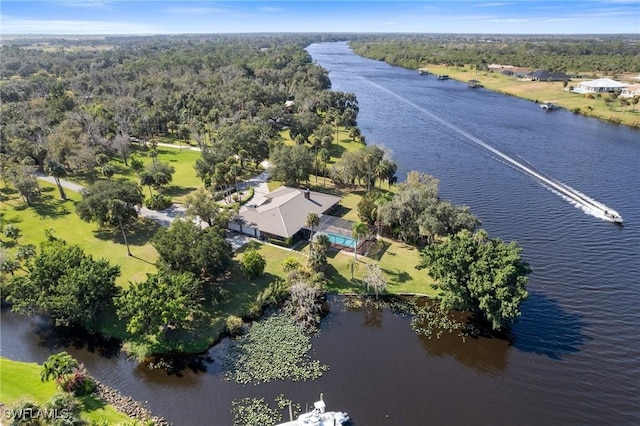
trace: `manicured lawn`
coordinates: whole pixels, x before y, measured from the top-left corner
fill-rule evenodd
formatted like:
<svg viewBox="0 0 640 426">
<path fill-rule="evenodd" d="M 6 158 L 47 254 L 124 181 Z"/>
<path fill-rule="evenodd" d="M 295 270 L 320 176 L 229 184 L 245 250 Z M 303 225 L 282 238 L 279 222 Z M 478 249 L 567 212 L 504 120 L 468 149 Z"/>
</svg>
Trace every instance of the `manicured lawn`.
<svg viewBox="0 0 640 426">
<path fill-rule="evenodd" d="M 194 167 L 196 161 L 200 156 L 200 152 L 188 149 L 184 149 L 159 146 L 157 150 L 158 155 L 156 159 L 158 161 L 169 164 L 175 168 L 172 182 L 169 186 L 162 188 L 160 192 L 171 197 L 174 202 L 182 203 L 188 194 L 203 186 L 202 182 L 197 176 Z M 124 161 L 119 157 L 111 160 L 109 164 L 113 166 L 116 172 L 111 180 L 126 180 L 139 183 L 138 175 L 128 166 L 125 166 Z M 107 180 L 103 176 L 98 173 L 95 175 L 79 175 L 69 176 L 64 178 L 87 187 L 98 180 Z M 146 165 L 154 161 L 149 155 L 149 148 L 141 147 L 133 145 L 131 151 L 131 158 L 135 158 L 141 161 Z M 144 186 L 143 191 L 145 197 L 149 197 L 149 188 Z M 153 193 L 159 192 L 152 189 Z"/>
<path fill-rule="evenodd" d="M 66 189 L 67 201 L 60 201 L 57 186 L 40 181 L 39 184 L 43 194 L 31 206 L 27 206 L 14 190 L 5 188 L 0 189 L 2 220 L 3 226 L 14 224 L 22 230 L 23 236 L 17 240 L 19 244 L 33 244 L 37 246 L 45 239 L 45 230 L 52 230 L 55 236 L 65 240 L 69 243 L 78 245 L 95 258 L 105 258 L 121 267 L 121 274 L 116 283 L 127 289 L 129 281 L 137 281 L 145 279 L 145 274 L 157 270 L 153 264 L 157 257 L 157 252 L 148 242 L 159 226 L 150 220 L 141 220 L 128 231 L 127 237 L 134 257 L 128 257 L 120 230 L 106 231 L 99 230 L 96 224 L 82 221 L 75 212 L 75 204 L 82 199 L 80 194 Z M 5 247 L 11 252 L 16 249 L 12 242 Z"/>
<path fill-rule="evenodd" d="M 35 363 L 26 363 L 14 361 L 0 357 L 0 401 L 9 406 L 16 402 L 24 400 L 32 401 L 40 405 L 46 404 L 57 391 L 55 381 L 41 382 L 40 377 L 41 366 Z M 129 417 L 119 412 L 113 407 L 94 397 L 88 396 L 80 399 L 83 405 L 82 418 L 89 422 L 94 421 L 106 421 L 110 424 L 116 424 L 131 421 Z"/>
<path fill-rule="evenodd" d="M 440 65 L 431 65 L 426 67 L 434 74 L 447 74 L 452 78 L 457 80 L 466 81 L 473 79 L 480 81 L 483 86 L 490 90 L 508 94 L 534 101 L 543 102 L 549 100 L 553 101 L 569 111 L 579 107 L 583 114 L 606 120 L 619 120 L 624 124 L 640 127 L 640 109 L 637 105 L 634 112 L 631 105 L 623 112 L 618 101 L 614 102 L 611 109 L 606 106 L 603 99 L 588 99 L 582 94 L 571 93 L 565 90 L 562 82 L 526 81 L 521 81 L 514 77 L 504 76 L 497 73 L 481 72 L 477 75 L 475 70 L 471 70 L 467 68 L 447 67 Z M 592 80 L 588 79 L 574 79 L 568 83 L 568 86 L 576 86 L 582 81 Z M 432 75 L 426 78 L 434 78 Z"/>
<path fill-rule="evenodd" d="M 172 184 L 161 190 L 163 194 L 171 196 L 174 202 L 183 202 L 186 195 L 203 186 L 202 182 L 197 176 L 194 167 L 196 160 L 201 156 L 200 152 L 186 149 L 179 149 L 160 146 L 157 149 L 158 154 L 157 161 L 169 164 L 175 168 Z M 148 156 L 148 151 L 137 149 L 135 153 L 135 157 L 141 160 L 145 165 L 152 162 L 152 158 Z M 133 174 L 132 178 L 139 182 L 138 178 Z M 144 188 L 145 193 L 148 197 L 148 188 Z"/>
<path fill-rule="evenodd" d="M 411 293 L 432 296 L 436 296 L 437 292 L 431 287 L 434 281 L 428 274 L 426 270 L 418 270 L 414 268 L 420 261 L 420 256 L 417 248 L 398 242 L 382 238 L 367 256 L 358 256 L 358 266 L 354 268 L 354 279 L 351 281 L 351 266 L 354 258 L 352 253 L 338 252 L 331 251 L 328 260 L 329 265 L 326 274 L 330 280 L 329 291 L 339 293 L 358 293 L 364 290 L 362 280 L 367 271 L 366 264 L 373 263 L 379 263 L 387 279 L 387 293 L 395 294 Z"/>
</svg>

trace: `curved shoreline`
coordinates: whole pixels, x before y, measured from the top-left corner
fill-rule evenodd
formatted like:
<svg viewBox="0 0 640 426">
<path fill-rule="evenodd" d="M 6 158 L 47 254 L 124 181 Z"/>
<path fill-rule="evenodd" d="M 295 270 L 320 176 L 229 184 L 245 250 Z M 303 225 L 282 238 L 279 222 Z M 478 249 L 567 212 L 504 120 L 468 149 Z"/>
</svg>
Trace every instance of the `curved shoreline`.
<svg viewBox="0 0 640 426">
<path fill-rule="evenodd" d="M 95 395 L 114 407 L 118 411 L 134 419 L 142 421 L 151 421 L 157 426 L 169 426 L 172 424 L 163 417 L 154 416 L 143 404 L 130 397 L 125 396 L 118 390 L 106 385 L 95 379 L 93 379 L 96 385 Z"/>
</svg>

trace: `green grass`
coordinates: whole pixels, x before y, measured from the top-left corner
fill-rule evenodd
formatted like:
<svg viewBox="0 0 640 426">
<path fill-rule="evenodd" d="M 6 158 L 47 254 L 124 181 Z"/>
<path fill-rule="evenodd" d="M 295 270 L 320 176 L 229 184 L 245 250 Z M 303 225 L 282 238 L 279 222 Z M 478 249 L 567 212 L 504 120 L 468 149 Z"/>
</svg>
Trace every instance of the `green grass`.
<svg viewBox="0 0 640 426">
<path fill-rule="evenodd" d="M 160 226 L 149 220 L 141 220 L 128 231 L 127 237 L 134 257 L 128 257 L 120 230 L 106 231 L 100 230 L 96 224 L 82 221 L 75 212 L 75 204 L 82 199 L 81 195 L 69 190 L 64 191 L 69 199 L 61 201 L 55 185 L 39 181 L 42 194 L 31 206 L 27 206 L 14 190 L 5 188 L 0 189 L 2 225 L 14 224 L 22 230 L 23 235 L 18 241 L 19 245 L 32 244 L 38 246 L 45 238 L 45 230 L 52 229 L 55 235 L 71 244 L 77 244 L 95 258 L 104 258 L 121 267 L 121 274 L 116 283 L 127 289 L 129 281 L 137 281 L 145 279 L 145 274 L 156 271 L 154 264 L 158 254 L 148 241 Z M 11 243 L 7 243 L 9 254 L 17 248 Z"/>
<path fill-rule="evenodd" d="M 200 152 L 192 150 L 159 146 L 157 150 L 158 155 L 156 160 L 164 163 L 168 163 L 175 168 L 172 183 L 158 192 L 170 196 L 174 202 L 181 203 L 188 194 L 203 186 L 202 182 L 197 176 L 194 167 L 195 162 L 200 156 Z M 125 165 L 121 157 L 117 157 L 108 162 L 116 171 L 112 179 L 119 181 L 125 180 L 140 183 L 137 175 L 130 167 Z M 75 175 L 65 178 L 86 187 L 99 180 L 107 180 L 99 172 L 93 175 Z M 140 160 L 146 165 L 154 161 L 149 155 L 149 148 L 132 146 L 129 161 L 133 158 Z M 143 192 L 147 198 L 149 195 L 149 187 L 144 187 Z"/>
<path fill-rule="evenodd" d="M 221 284 L 226 294 L 224 300 L 219 303 L 208 297 L 205 303 L 205 308 L 209 315 L 207 319 L 198 325 L 195 331 L 177 332 L 172 336 L 173 340 L 166 344 L 173 345 L 180 341 L 178 350 L 188 352 L 201 352 L 210 347 L 220 336 L 225 330 L 227 320 L 231 315 L 240 317 L 248 315 L 259 294 L 268 287 L 270 283 L 285 276 L 281 265 L 287 256 L 294 256 L 299 258 L 302 263 L 306 262 L 304 256 L 296 251 L 290 251 L 277 247 L 252 241 L 238 250 L 234 264 L 228 278 Z M 256 249 L 267 261 L 264 275 L 260 277 L 250 278 L 243 273 L 239 265 L 244 252 L 251 248 Z M 125 350 L 135 357 L 140 358 L 153 353 L 161 353 L 170 347 L 158 341 L 129 340 L 125 345 Z M 172 350 L 176 350 L 175 346 L 171 346 Z"/>
<path fill-rule="evenodd" d="M 224 285 L 229 291 L 229 299 L 214 308 L 213 313 L 216 317 L 215 329 L 222 331 L 227 318 L 231 315 L 242 316 L 248 312 L 259 294 L 268 287 L 270 283 L 278 279 L 285 279 L 285 274 L 282 268 L 282 264 L 287 257 L 292 256 L 297 257 L 302 264 L 307 260 L 301 253 L 266 244 L 251 241 L 238 250 L 231 275 Z M 252 278 L 247 277 L 241 270 L 239 266 L 245 251 L 251 249 L 257 250 L 267 261 L 264 275 Z"/>
<path fill-rule="evenodd" d="M 55 381 L 41 382 L 40 377 L 41 366 L 35 363 L 27 363 L 15 361 L 0 357 L 0 401 L 6 405 L 11 405 L 17 402 L 25 400 L 33 401 L 39 405 L 45 405 L 57 391 Z M 99 399 L 92 396 L 80 398 L 82 405 L 82 418 L 88 422 L 101 420 L 113 424 L 131 421 L 129 417 L 119 412 L 112 406 Z"/>
<path fill-rule="evenodd" d="M 586 115 L 605 120 L 619 120 L 623 124 L 640 128 L 640 108 L 637 104 L 634 112 L 631 105 L 624 112 L 618 101 L 613 103 L 612 109 L 606 107 L 603 99 L 589 99 L 582 94 L 571 93 L 565 90 L 562 82 L 526 81 L 521 81 L 514 77 L 506 76 L 497 73 L 481 72 L 477 75 L 475 70 L 471 70 L 467 68 L 449 67 L 438 65 L 430 65 L 428 70 L 435 74 L 447 74 L 454 79 L 464 81 L 475 79 L 481 82 L 484 87 L 490 90 L 515 96 L 534 101 L 543 102 L 549 100 L 553 101 L 564 108 L 571 111 L 580 107 L 580 113 Z M 588 79 L 574 79 L 567 84 L 576 87 L 582 81 L 592 80 Z"/>
<path fill-rule="evenodd" d="M 364 290 L 362 281 L 366 271 L 366 264 L 373 263 L 378 263 L 387 279 L 387 286 L 386 293 L 391 294 L 401 294 L 408 293 L 424 295 L 434 297 L 438 294 L 431 286 L 435 281 L 428 275 L 426 270 L 418 270 L 414 268 L 421 260 L 418 249 L 409 245 L 384 238 L 382 238 L 367 256 L 358 256 L 357 265 L 354 269 L 354 280 L 351 279 L 351 267 L 354 257 L 352 253 L 340 252 L 330 252 L 328 260 L 329 265 L 326 274 L 330 281 L 328 291 L 342 294 L 359 293 Z"/>
</svg>

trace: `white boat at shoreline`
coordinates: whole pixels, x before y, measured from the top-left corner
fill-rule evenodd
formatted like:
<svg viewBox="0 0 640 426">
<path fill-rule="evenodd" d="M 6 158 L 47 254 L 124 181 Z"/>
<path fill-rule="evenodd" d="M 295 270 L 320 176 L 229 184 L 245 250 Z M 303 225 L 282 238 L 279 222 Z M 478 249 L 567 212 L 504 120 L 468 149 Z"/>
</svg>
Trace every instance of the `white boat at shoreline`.
<svg viewBox="0 0 640 426">
<path fill-rule="evenodd" d="M 552 110 L 556 110 L 560 108 L 559 106 L 554 103 L 550 101 L 546 101 L 542 103 L 541 102 L 540 107 L 544 110 L 550 111 Z"/>
<path fill-rule="evenodd" d="M 277 425 L 278 426 L 338 426 L 346 424 L 351 420 L 346 412 L 340 412 L 326 411 L 326 405 L 322 399 L 315 402 L 313 410 L 303 414 L 299 415 L 297 419 Z"/>
</svg>

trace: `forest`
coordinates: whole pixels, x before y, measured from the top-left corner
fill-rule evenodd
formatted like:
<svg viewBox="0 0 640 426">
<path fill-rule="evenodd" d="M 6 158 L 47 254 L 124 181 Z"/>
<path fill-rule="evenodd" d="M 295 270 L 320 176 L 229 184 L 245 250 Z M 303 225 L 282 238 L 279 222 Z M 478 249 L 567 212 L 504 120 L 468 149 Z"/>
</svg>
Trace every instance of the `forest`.
<svg viewBox="0 0 640 426">
<path fill-rule="evenodd" d="M 574 35 L 570 36 L 550 35 L 458 35 L 436 34 L 405 34 L 403 35 L 370 35 L 351 41 L 350 45 L 357 54 L 407 68 L 415 69 L 426 64 L 457 65 L 477 65 L 494 63 L 548 70 L 552 72 L 583 73 L 587 72 L 608 75 L 614 75 L 625 72 L 640 73 L 640 38 L 637 34 L 629 35 Z"/>
</svg>

